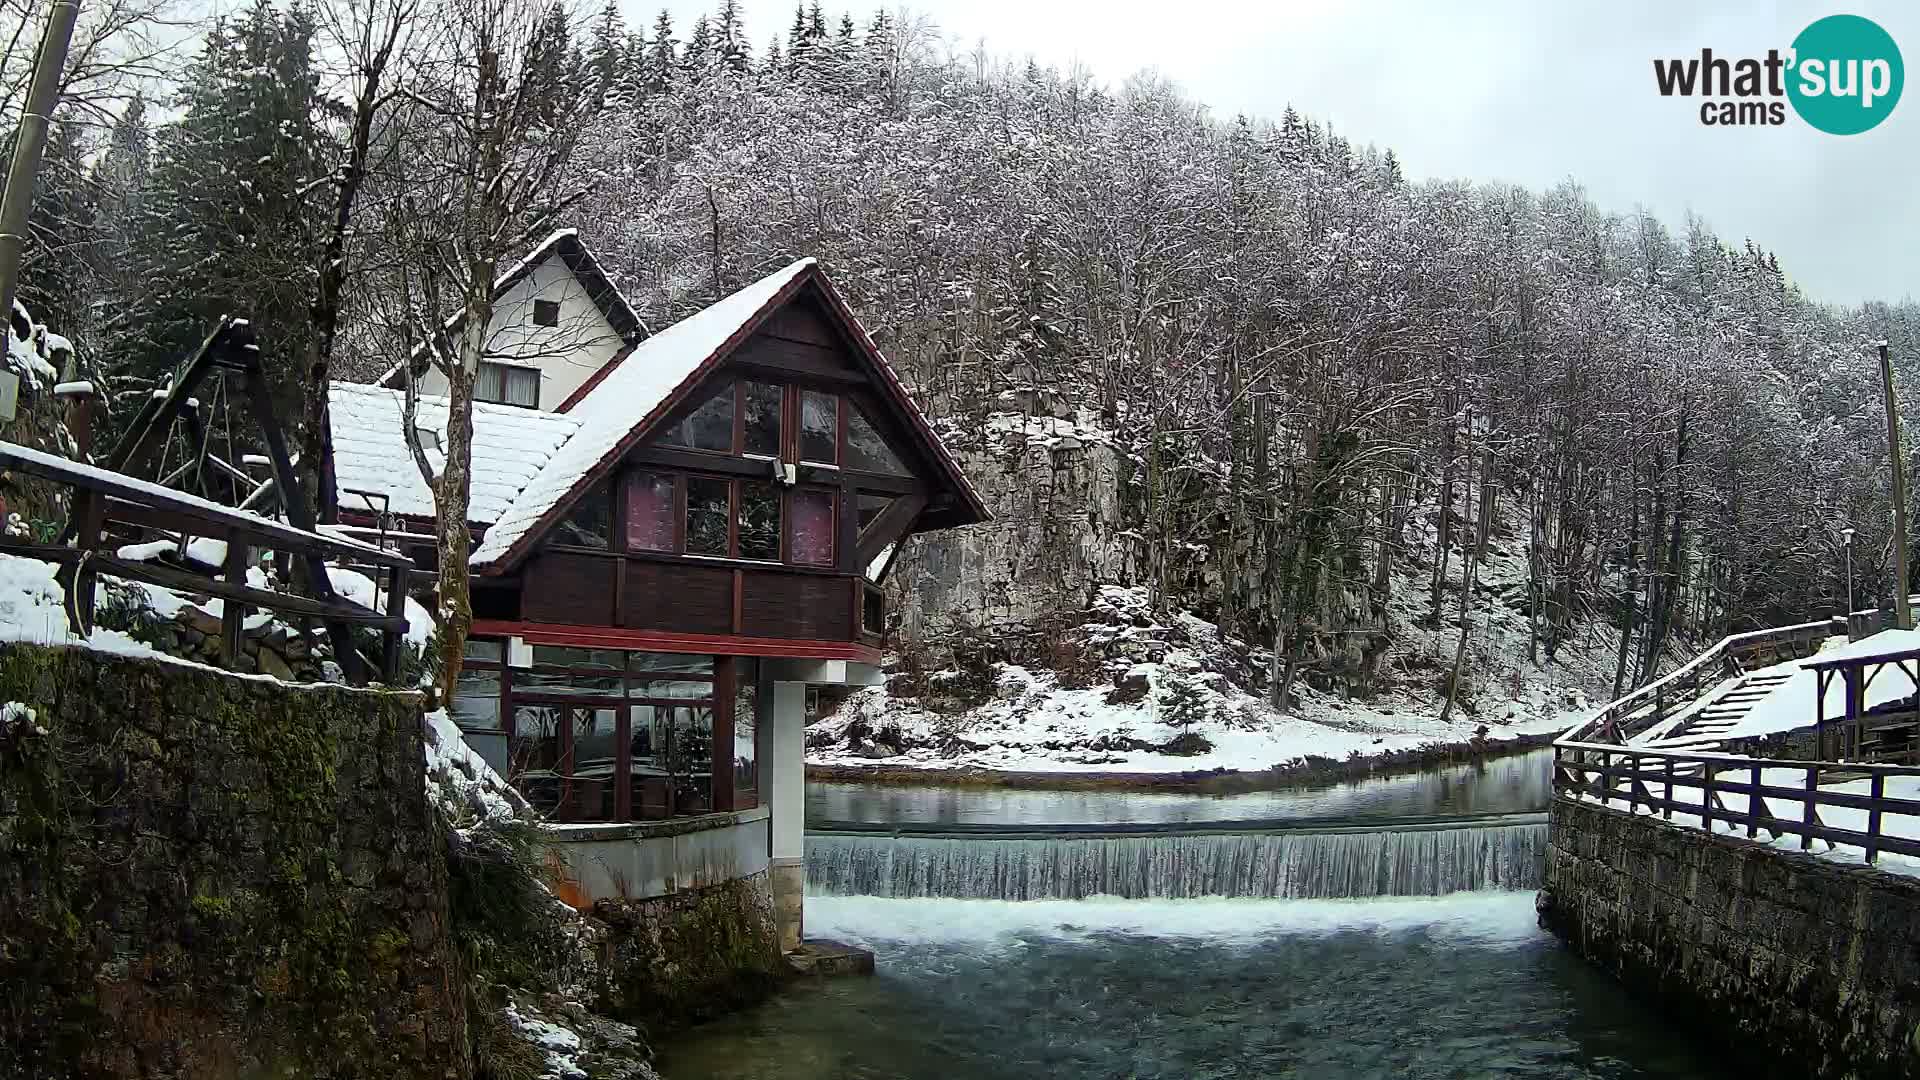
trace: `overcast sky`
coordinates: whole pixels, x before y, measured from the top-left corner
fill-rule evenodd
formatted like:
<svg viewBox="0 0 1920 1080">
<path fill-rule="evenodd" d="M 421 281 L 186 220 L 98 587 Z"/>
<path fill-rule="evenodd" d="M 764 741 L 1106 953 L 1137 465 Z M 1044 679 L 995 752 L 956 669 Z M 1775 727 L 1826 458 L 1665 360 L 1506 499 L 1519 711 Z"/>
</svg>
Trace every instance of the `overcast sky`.
<svg viewBox="0 0 1920 1080">
<path fill-rule="evenodd" d="M 1224 118 L 1241 111 L 1276 119 L 1286 105 L 1332 124 L 1354 141 L 1396 150 L 1410 176 L 1506 181 L 1541 189 L 1571 176 L 1610 212 L 1646 206 L 1677 229 L 1689 210 L 1702 216 L 1731 244 L 1748 237 L 1778 253 L 1784 269 L 1815 299 L 1838 303 L 1920 297 L 1920 91 L 1911 92 L 1875 130 L 1846 138 L 1822 134 L 1790 115 L 1785 127 L 1709 128 L 1698 122 L 1698 100 L 1662 99 L 1654 87 L 1652 59 L 1696 55 L 1703 46 L 1735 58 L 1787 47 L 1806 23 L 1841 11 L 1874 18 L 1901 45 L 1908 67 L 1920 62 L 1920 3 L 1867 0 L 1848 4 L 1744 3 L 1735 0 L 1587 3 L 1523 0 L 1466 3 L 1184 0 L 1139 4 L 1093 0 L 920 0 L 908 6 L 935 19 L 959 53 L 983 39 L 990 52 L 1064 67 L 1078 61 L 1111 86 L 1140 69 L 1156 68 Z M 747 28 L 757 52 L 792 20 L 793 0 L 744 0 Z M 716 6 L 706 0 L 669 0 L 682 34 L 693 16 Z M 625 0 L 630 20 L 651 17 L 661 0 Z M 855 18 L 863 27 L 876 3 L 854 0 Z M 824 0 L 835 21 L 844 4 Z"/>
</svg>

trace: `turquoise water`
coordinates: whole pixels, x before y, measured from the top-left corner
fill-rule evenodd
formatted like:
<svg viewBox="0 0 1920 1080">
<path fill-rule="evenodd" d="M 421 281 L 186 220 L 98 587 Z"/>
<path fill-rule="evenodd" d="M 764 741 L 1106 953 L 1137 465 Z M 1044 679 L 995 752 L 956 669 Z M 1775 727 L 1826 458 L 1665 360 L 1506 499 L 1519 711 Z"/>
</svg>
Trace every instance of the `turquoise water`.
<svg viewBox="0 0 1920 1080">
<path fill-rule="evenodd" d="M 760 1008 L 697 1030 L 660 1048 L 662 1073 L 673 1080 L 1092 1078 L 1556 1078 L 1706 1078 L 1724 1075 L 1704 1048 L 1560 948 L 1535 926 L 1531 892 L 1358 900 L 1144 900 L 1030 901 L 809 897 L 808 933 L 866 944 L 880 957 L 876 977 L 802 983 Z"/>
</svg>

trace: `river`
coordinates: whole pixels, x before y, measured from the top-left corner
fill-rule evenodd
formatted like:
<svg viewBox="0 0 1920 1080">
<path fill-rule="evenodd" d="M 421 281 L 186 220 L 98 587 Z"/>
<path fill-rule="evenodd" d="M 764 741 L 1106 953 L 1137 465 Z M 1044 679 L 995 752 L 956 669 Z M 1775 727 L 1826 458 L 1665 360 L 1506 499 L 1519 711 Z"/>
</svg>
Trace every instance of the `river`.
<svg viewBox="0 0 1920 1080">
<path fill-rule="evenodd" d="M 1545 803 L 1545 759 L 1529 754 L 1463 773 L 1453 769 L 1311 791 L 1213 797 L 1105 792 L 891 789 L 835 784 L 810 793 L 809 810 L 865 824 L 1007 826 L 1269 820 L 1267 832 L 1034 837 L 809 835 L 808 934 L 864 944 L 879 956 L 876 977 L 798 983 L 763 1006 L 685 1034 L 660 1046 L 662 1074 L 674 1080 L 1294 1077 L 1315 1080 L 1373 1077 L 1710 1078 L 1721 1076 L 1713 1053 L 1563 950 L 1534 924 L 1532 825 L 1368 830 L 1366 818 L 1533 809 Z M 1321 833 L 1320 820 L 1345 813 L 1357 828 Z"/>
</svg>

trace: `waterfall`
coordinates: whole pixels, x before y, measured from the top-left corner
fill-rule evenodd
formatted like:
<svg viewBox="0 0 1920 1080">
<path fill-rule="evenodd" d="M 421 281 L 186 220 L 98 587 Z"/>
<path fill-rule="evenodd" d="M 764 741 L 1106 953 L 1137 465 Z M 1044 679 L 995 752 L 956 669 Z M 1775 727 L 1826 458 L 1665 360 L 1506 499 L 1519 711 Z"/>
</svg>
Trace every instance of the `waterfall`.
<svg viewBox="0 0 1920 1080">
<path fill-rule="evenodd" d="M 811 892 L 828 895 L 979 898 L 1011 900 L 1078 899 L 1099 895 L 1139 898 L 1247 897 L 1252 898 L 1330 898 L 1437 895 L 1464 890 L 1531 890 L 1539 887 L 1548 829 L 1544 822 L 1442 829 L 1115 836 L 1083 835 L 1000 838 L 811 834 L 807 838 L 807 883 Z"/>
</svg>

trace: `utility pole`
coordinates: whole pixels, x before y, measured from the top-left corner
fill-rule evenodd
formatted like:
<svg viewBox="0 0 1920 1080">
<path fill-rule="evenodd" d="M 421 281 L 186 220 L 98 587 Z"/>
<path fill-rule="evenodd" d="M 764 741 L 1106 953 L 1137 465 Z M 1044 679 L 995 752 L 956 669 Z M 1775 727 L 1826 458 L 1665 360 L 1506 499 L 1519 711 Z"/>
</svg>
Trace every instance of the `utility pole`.
<svg viewBox="0 0 1920 1080">
<path fill-rule="evenodd" d="M 18 128 L 4 194 L 0 196 L 0 311 L 10 323 L 20 264 L 27 235 L 29 214 L 49 126 L 49 117 L 59 95 L 60 81 L 78 12 L 78 0 L 54 0 L 43 35 L 30 87 Z"/>
<path fill-rule="evenodd" d="M 1882 339 L 1877 345 L 1881 371 L 1886 412 L 1892 473 L 1894 512 L 1894 551 L 1896 578 L 1895 609 L 1898 629 L 1913 629 L 1909 600 L 1907 510 L 1907 491 L 1903 456 L 1903 445 L 1893 383 L 1893 377 L 1888 343 Z"/>
</svg>

